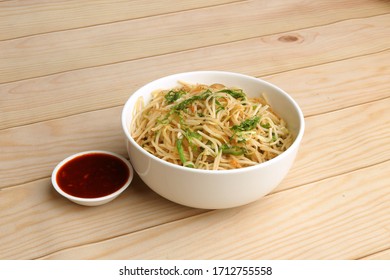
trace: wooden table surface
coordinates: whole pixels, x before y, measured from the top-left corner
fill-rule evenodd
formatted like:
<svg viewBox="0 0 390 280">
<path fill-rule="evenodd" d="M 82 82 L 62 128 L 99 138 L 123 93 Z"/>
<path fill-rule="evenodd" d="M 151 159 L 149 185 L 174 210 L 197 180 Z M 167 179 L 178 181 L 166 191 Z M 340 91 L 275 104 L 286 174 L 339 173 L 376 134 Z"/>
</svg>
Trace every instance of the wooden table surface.
<svg viewBox="0 0 390 280">
<path fill-rule="evenodd" d="M 288 1 L 194 0 L 190 1 L 156 0 L 145 1 L 85 0 L 22 1 L 0 1 L 0 259 L 390 259 L 390 1 L 366 0 L 313 1 L 292 0 Z M 305 116 L 306 130 L 297 159 L 288 175 L 273 193 L 249 205 L 225 210 L 204 210 L 185 207 L 166 200 L 152 191 L 136 176 L 130 188 L 117 199 L 106 205 L 95 207 L 83 207 L 68 201 L 55 192 L 50 181 L 51 172 L 57 163 L 73 153 L 95 149 L 109 150 L 126 156 L 125 143 L 120 121 L 121 110 L 128 97 L 143 84 L 169 74 L 195 70 L 220 70 L 238 72 L 267 80 L 286 90 L 300 104 Z"/>
</svg>

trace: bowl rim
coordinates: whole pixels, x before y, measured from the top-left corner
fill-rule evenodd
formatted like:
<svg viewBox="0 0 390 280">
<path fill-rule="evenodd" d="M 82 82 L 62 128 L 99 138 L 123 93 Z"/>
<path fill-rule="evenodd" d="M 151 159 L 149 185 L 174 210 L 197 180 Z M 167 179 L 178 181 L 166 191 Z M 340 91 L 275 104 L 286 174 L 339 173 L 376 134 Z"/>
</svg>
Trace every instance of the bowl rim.
<svg viewBox="0 0 390 280">
<path fill-rule="evenodd" d="M 132 181 L 134 175 L 134 171 L 132 165 L 127 159 L 120 155 L 116 153 L 108 151 L 100 150 L 90 150 L 76 153 L 69 156 L 59 162 L 53 170 L 51 178 L 52 184 L 55 190 L 60 194 L 66 198 L 70 200 L 79 202 L 84 203 L 96 203 L 101 202 L 112 199 L 116 197 L 129 187 L 129 186 Z M 67 163 L 72 160 L 76 158 L 87 154 L 104 154 L 113 156 L 122 161 L 127 167 L 129 171 L 129 175 L 127 181 L 116 191 L 105 196 L 98 197 L 94 198 L 84 198 L 72 195 L 66 192 L 60 188 L 58 184 L 56 179 L 58 171 Z"/>
<path fill-rule="evenodd" d="M 202 174 L 230 174 L 248 172 L 254 170 L 261 169 L 274 164 L 282 160 L 298 148 L 303 137 L 305 126 L 304 116 L 302 111 L 298 104 L 287 92 L 275 85 L 262 79 L 256 77 L 234 72 L 205 70 L 206 71 L 194 71 L 178 73 L 158 78 L 145 84 L 132 93 L 126 102 L 122 110 L 121 121 L 122 119 L 122 128 L 127 140 L 131 142 L 139 151 L 148 157 L 162 164 L 182 171 L 191 172 Z M 252 166 L 241 168 L 225 170 L 208 170 L 185 167 L 168 162 L 148 152 L 139 145 L 133 138 L 127 125 L 127 114 L 133 110 L 129 110 L 130 104 L 137 94 L 135 94 L 155 84 L 157 84 L 164 80 L 169 79 L 169 80 L 186 75 L 206 75 L 208 74 L 214 74 L 232 76 L 250 80 L 259 83 L 261 83 L 281 93 L 293 106 L 298 115 L 299 121 L 299 125 L 298 132 L 291 146 L 285 151 L 279 155 L 267 161 Z"/>
</svg>

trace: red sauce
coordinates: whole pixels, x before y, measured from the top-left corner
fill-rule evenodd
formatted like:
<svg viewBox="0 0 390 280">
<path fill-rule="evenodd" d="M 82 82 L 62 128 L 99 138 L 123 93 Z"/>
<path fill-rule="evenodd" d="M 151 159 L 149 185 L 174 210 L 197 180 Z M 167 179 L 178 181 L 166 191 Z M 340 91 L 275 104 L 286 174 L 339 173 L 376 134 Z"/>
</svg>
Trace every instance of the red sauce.
<svg viewBox="0 0 390 280">
<path fill-rule="evenodd" d="M 108 195 L 120 189 L 126 182 L 130 176 L 130 172 L 127 166 L 123 161 L 112 155 L 100 153 L 92 153 L 79 156 L 71 160 L 62 166 L 59 170 L 56 177 L 57 183 L 63 191 L 73 196 L 84 198 L 95 198 Z"/>
</svg>

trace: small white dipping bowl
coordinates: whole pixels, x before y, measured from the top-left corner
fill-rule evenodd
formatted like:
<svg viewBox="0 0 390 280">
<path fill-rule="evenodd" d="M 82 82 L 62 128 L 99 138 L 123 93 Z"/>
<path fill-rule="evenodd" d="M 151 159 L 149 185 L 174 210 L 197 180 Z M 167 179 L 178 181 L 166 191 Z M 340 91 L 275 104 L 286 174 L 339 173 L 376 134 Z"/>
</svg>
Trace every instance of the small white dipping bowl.
<svg viewBox="0 0 390 280">
<path fill-rule="evenodd" d="M 61 161 L 55 168 L 52 173 L 51 180 L 53 186 L 58 193 L 75 203 L 86 206 L 96 206 L 108 203 L 120 195 L 130 184 L 133 178 L 134 172 L 132 167 L 129 161 L 123 157 L 115 153 L 106 151 L 96 150 L 92 150 L 78 153 L 70 156 Z M 68 193 L 61 188 L 57 179 L 57 175 L 61 168 L 69 162 L 79 157 L 86 155 L 92 155 L 94 154 L 100 154 L 112 156 L 119 160 L 123 162 L 128 169 L 129 175 L 126 182 L 117 190 L 107 195 L 91 198 L 84 198 L 75 196 Z"/>
<path fill-rule="evenodd" d="M 218 209 L 234 207 L 244 205 L 259 199 L 273 190 L 282 180 L 286 176 L 294 161 L 304 133 L 304 119 L 302 111 L 294 100 L 283 90 L 267 82 L 257 78 L 236 73 L 216 71 L 198 71 L 177 74 L 161 78 L 145 85 L 132 94 L 125 105 L 122 114 L 122 125 L 127 141 L 127 147 L 132 165 L 143 181 L 154 191 L 167 199 L 180 204 L 191 207 L 209 209 Z M 263 96 L 275 112 L 286 121 L 288 128 L 295 138 L 293 144 L 282 154 L 266 162 L 254 166 L 230 170 L 219 170 L 215 171 L 194 169 L 173 164 L 163 160 L 149 153 L 136 143 L 132 137 L 129 130 L 132 121 L 133 111 L 137 100 L 141 95 L 146 103 L 150 101 L 154 90 L 169 89 L 179 85 L 178 81 L 210 85 L 216 83 L 222 84 L 228 87 L 239 87 L 250 97 Z"/>
</svg>

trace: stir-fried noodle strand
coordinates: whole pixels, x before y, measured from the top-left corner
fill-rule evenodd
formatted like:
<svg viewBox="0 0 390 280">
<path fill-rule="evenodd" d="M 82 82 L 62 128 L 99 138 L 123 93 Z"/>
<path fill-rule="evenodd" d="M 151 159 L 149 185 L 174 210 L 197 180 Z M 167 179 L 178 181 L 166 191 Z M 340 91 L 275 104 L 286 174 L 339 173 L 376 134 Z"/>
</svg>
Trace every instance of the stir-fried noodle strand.
<svg viewBox="0 0 390 280">
<path fill-rule="evenodd" d="M 233 169 L 251 166 L 270 160 L 285 151 L 293 143 L 293 137 L 286 127 L 286 123 L 274 113 L 263 98 L 249 98 L 240 88 L 228 88 L 220 84 L 207 85 L 199 84 L 193 85 L 181 82 L 179 87 L 168 90 L 161 90 L 153 92 L 152 100 L 146 105 L 141 97 L 137 102 L 130 130 L 132 136 L 138 144 L 150 153 L 162 159 L 175 164 L 195 168 L 209 170 L 222 170 Z"/>
</svg>

